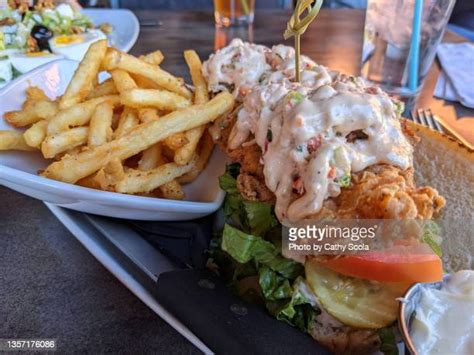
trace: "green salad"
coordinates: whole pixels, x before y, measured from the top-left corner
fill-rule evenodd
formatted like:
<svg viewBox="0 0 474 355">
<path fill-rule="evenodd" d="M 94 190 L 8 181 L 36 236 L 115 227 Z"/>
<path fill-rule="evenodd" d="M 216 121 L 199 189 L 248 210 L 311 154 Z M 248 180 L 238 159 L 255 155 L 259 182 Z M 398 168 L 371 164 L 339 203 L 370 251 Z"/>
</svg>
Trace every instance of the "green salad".
<svg viewBox="0 0 474 355">
<path fill-rule="evenodd" d="M 46 27 L 55 35 L 69 35 L 86 32 L 89 29 L 94 27 L 90 18 L 78 11 L 75 11 L 70 5 L 62 4 L 54 8 L 48 8 L 40 10 L 30 10 L 23 12 L 17 9 L 6 8 L 0 9 L 0 57 L 6 55 L 12 51 L 27 51 L 31 32 L 34 26 L 39 25 Z"/>
</svg>

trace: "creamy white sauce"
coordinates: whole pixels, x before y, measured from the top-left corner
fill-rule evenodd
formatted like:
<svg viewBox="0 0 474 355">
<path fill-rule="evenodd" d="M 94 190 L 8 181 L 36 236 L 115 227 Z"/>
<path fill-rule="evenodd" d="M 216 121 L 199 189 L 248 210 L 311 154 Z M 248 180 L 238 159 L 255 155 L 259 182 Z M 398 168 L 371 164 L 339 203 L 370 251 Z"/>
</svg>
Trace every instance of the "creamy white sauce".
<svg viewBox="0 0 474 355">
<path fill-rule="evenodd" d="M 210 91 L 217 92 L 228 89 L 233 85 L 233 92 L 236 97 L 250 89 L 257 84 L 262 75 L 270 69 L 270 65 L 266 61 L 265 53 L 269 51 L 268 47 L 246 43 L 239 39 L 234 39 L 228 46 L 219 50 L 215 53 L 203 64 L 202 69 L 203 73 L 207 80 Z"/>
<path fill-rule="evenodd" d="M 430 354 L 447 354 L 468 355 L 474 353 L 474 271 L 464 270 L 451 275 L 448 280 L 439 290 L 428 288 L 423 288 L 420 301 L 416 309 L 416 314 L 412 322 L 410 334 L 419 355 Z"/>
<path fill-rule="evenodd" d="M 246 87 L 243 105 L 229 138 L 228 147 L 234 150 L 254 135 L 263 153 L 262 160 L 266 185 L 276 196 L 275 212 L 280 221 L 294 221 L 307 218 L 320 210 L 325 199 L 339 194 L 341 187 L 346 185 L 351 173 L 360 171 L 374 164 L 383 163 L 395 165 L 405 169 L 412 165 L 412 147 L 402 132 L 395 105 L 387 94 L 377 88 L 367 87 L 361 79 L 337 74 L 303 56 L 301 65 L 303 69 L 300 83 L 294 83 L 294 49 L 280 44 L 270 49 L 241 42 L 239 39 L 215 54 L 204 65 L 204 74 L 207 78 L 212 91 L 216 82 L 235 83 L 236 91 L 244 77 L 247 85 L 254 84 L 250 90 Z M 223 70 L 236 52 L 248 54 L 239 56 L 234 66 L 237 70 L 224 72 Z M 354 131 L 363 131 L 367 138 L 348 142 L 345 136 Z M 259 62 L 254 60 L 255 52 L 259 52 Z M 264 69 L 263 60 L 267 63 L 269 68 Z"/>
</svg>

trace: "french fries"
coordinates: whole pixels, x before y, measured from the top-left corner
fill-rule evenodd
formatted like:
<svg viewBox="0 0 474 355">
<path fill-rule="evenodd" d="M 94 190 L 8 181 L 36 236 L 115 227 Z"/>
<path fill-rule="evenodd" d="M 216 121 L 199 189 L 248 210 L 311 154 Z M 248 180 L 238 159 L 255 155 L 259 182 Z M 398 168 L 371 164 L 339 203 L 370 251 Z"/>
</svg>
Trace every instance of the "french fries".
<svg viewBox="0 0 474 355">
<path fill-rule="evenodd" d="M 164 144 L 173 150 L 177 150 L 182 147 L 189 142 L 188 141 L 186 137 L 186 136 L 183 132 L 179 132 L 181 133 L 178 133 L 168 137 L 164 140 Z"/>
<path fill-rule="evenodd" d="M 26 89 L 27 101 L 35 101 L 46 100 L 50 100 L 48 96 L 44 93 L 44 91 L 39 88 L 35 86 L 31 86 Z"/>
<path fill-rule="evenodd" d="M 116 69 L 121 69 L 134 74 L 140 75 L 151 80 L 157 84 L 158 86 L 170 91 L 178 94 L 188 99 L 192 99 L 192 94 L 179 79 L 158 67 L 147 63 L 137 58 L 125 53 L 123 53 L 113 49 L 109 49 L 102 64 L 104 69 L 110 71 Z"/>
<path fill-rule="evenodd" d="M 158 110 L 154 108 L 143 108 L 138 110 L 138 115 L 140 122 L 147 122 L 157 120 L 159 117 Z"/>
<path fill-rule="evenodd" d="M 185 195 L 180 183 L 175 180 L 173 180 L 160 186 L 159 189 L 160 191 L 163 196 L 163 198 L 177 200 L 183 200 Z"/>
<path fill-rule="evenodd" d="M 140 89 L 131 89 L 121 93 L 120 98 L 122 104 L 126 106 L 137 108 L 148 107 L 154 107 L 163 110 L 167 110 L 171 111 L 180 109 L 191 106 L 191 101 L 179 95 L 169 91 L 164 90 L 146 89 Z"/>
<path fill-rule="evenodd" d="M 113 191 L 115 184 L 124 178 L 124 169 L 122 164 L 119 159 L 115 159 L 108 163 L 105 167 L 101 169 L 96 173 L 78 181 L 77 184 L 86 187 L 108 191 Z"/>
<path fill-rule="evenodd" d="M 5 150 L 20 150 L 27 151 L 34 150 L 34 148 L 30 147 L 25 141 L 22 133 L 20 132 L 9 130 L 8 131 L 2 130 L 0 133 L 0 151 Z"/>
<path fill-rule="evenodd" d="M 142 153 L 142 157 L 138 163 L 138 169 L 144 171 L 152 170 L 157 167 L 166 163 L 164 158 L 162 155 L 162 147 L 160 143 L 157 143 L 146 150 Z M 172 180 L 160 186 L 159 187 L 160 192 L 163 197 L 169 199 L 180 200 L 184 198 L 184 193 L 180 184 L 176 180 Z"/>
<path fill-rule="evenodd" d="M 114 82 L 112 78 L 109 78 L 100 84 L 96 86 L 95 87 L 88 95 L 86 99 L 87 100 L 93 99 L 99 97 L 109 95 L 114 95 L 118 94 L 118 92 Z"/>
<path fill-rule="evenodd" d="M 65 182 L 74 183 L 98 170 L 112 160 L 117 158 L 123 160 L 136 154 L 146 149 L 150 146 L 165 139 L 170 135 L 187 130 L 211 122 L 220 116 L 230 111 L 234 105 L 234 99 L 232 95 L 226 92 L 222 92 L 216 96 L 206 104 L 190 106 L 188 108 L 173 112 L 155 121 L 141 124 L 120 138 L 90 150 L 82 152 L 74 157 L 66 156 L 59 161 L 52 164 L 41 174 L 46 177 Z"/>
<path fill-rule="evenodd" d="M 45 139 L 41 146 L 42 155 L 46 158 L 53 158 L 57 155 L 64 152 L 81 145 L 87 142 L 89 131 L 89 127 L 77 127 L 55 135 L 49 136 Z"/>
<path fill-rule="evenodd" d="M 125 173 L 125 177 L 115 185 L 116 192 L 127 193 L 147 193 L 163 185 L 172 181 L 178 177 L 190 171 L 196 163 L 196 159 L 192 161 L 185 165 L 180 166 L 175 163 L 168 163 L 151 170 L 145 171 L 130 169 Z"/>
<path fill-rule="evenodd" d="M 114 138 L 118 138 L 124 135 L 128 132 L 133 128 L 139 124 L 139 120 L 137 116 L 137 114 L 135 110 L 130 108 L 125 108 L 122 113 L 118 123 L 117 129 L 113 132 Z"/>
<path fill-rule="evenodd" d="M 25 127 L 24 131 L 0 131 L 0 150 L 39 150 L 45 158 L 54 160 L 41 174 L 46 177 L 91 188 L 114 192 L 145 195 L 179 200 L 185 198 L 181 184 L 193 181 L 205 167 L 213 148 L 213 142 L 206 130 L 207 125 L 233 109 L 234 99 L 230 93 L 220 93 L 209 101 L 206 83 L 201 73 L 201 63 L 195 51 L 186 51 L 185 56 L 195 89 L 194 94 L 189 91 L 182 80 L 159 68 L 164 56 L 159 50 L 137 58 L 107 47 L 105 41 L 98 41 L 91 46 L 76 71 L 63 96 L 51 100 L 39 87 L 29 87 L 21 110 L 7 113 L 3 116 L 12 127 Z M 111 77 L 99 84 L 98 75 L 101 70 L 108 70 Z"/>
<path fill-rule="evenodd" d="M 49 100 L 42 99 L 37 101 L 28 101 L 23 110 L 7 112 L 4 114 L 4 118 L 8 123 L 14 127 L 24 127 L 32 124 L 44 119 L 48 120 L 55 116 L 58 111 L 58 104 Z"/>
<path fill-rule="evenodd" d="M 137 88 L 137 86 L 135 82 L 131 76 L 125 71 L 118 69 L 116 69 L 111 72 L 114 83 L 119 93 L 121 93 L 121 94 L 126 91 Z"/>
<path fill-rule="evenodd" d="M 149 64 L 159 66 L 164 59 L 164 57 L 161 51 L 159 50 L 152 52 L 145 55 L 142 55 L 138 58 Z"/>
<path fill-rule="evenodd" d="M 196 52 L 191 50 L 184 51 L 185 60 L 189 68 L 195 89 L 194 96 L 194 104 L 201 104 L 207 102 L 209 99 L 207 88 L 207 84 L 202 74 L 201 69 L 202 64 L 200 59 Z M 187 163 L 191 159 L 206 128 L 206 126 L 202 125 L 184 133 L 188 142 L 180 148 L 176 150 L 174 157 L 175 162 L 182 165 Z"/>
<path fill-rule="evenodd" d="M 155 168 L 164 163 L 161 150 L 161 145 L 162 144 L 158 143 L 154 145 L 143 151 L 142 156 L 138 163 L 138 169 L 146 171 Z"/>
<path fill-rule="evenodd" d="M 31 147 L 39 149 L 47 134 L 48 121 L 42 120 L 35 123 L 28 129 L 23 134 L 25 142 Z"/>
<path fill-rule="evenodd" d="M 120 104 L 120 99 L 118 95 L 111 95 L 109 96 L 104 96 L 89 100 L 75 105 L 67 109 L 59 111 L 50 121 L 48 125 L 48 135 L 53 135 L 67 130 L 71 127 L 80 126 L 87 124 L 95 110 L 97 105 L 108 100 L 114 105 Z"/>
<path fill-rule="evenodd" d="M 195 180 L 201 172 L 205 169 L 214 147 L 214 143 L 212 137 L 207 131 L 202 137 L 200 144 L 199 155 L 196 163 L 190 172 L 180 177 L 178 180 L 181 184 L 189 183 Z"/>
<path fill-rule="evenodd" d="M 107 40 L 101 40 L 92 44 L 80 64 L 66 90 L 66 91 L 59 101 L 59 107 L 63 110 L 71 107 L 80 102 L 87 97 L 92 90 L 100 68 L 101 63 L 107 51 Z"/>
<path fill-rule="evenodd" d="M 197 53 L 193 50 L 186 50 L 184 53 L 184 57 L 189 69 L 194 87 L 195 88 L 194 95 L 194 103 L 199 104 L 206 103 L 209 99 L 207 88 L 207 84 L 205 79 L 202 74 L 202 69 L 201 71 L 202 64 L 200 59 Z"/>
<path fill-rule="evenodd" d="M 109 101 L 104 101 L 96 106 L 95 110 L 90 121 L 88 140 L 88 146 L 93 147 L 101 145 L 105 143 L 110 139 L 112 135 L 112 131 L 113 107 L 113 103 Z"/>
</svg>

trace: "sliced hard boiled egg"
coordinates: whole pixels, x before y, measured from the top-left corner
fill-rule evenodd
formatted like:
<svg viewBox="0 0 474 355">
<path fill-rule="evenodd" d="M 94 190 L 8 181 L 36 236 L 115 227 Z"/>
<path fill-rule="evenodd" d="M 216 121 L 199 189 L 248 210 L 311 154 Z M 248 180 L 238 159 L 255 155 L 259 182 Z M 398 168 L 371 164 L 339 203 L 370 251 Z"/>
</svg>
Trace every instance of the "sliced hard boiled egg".
<svg viewBox="0 0 474 355">
<path fill-rule="evenodd" d="M 11 54 L 9 58 L 14 68 L 23 74 L 51 61 L 63 58 L 63 56 L 54 54 L 45 51 L 43 52 L 23 53 L 19 53 Z"/>
<path fill-rule="evenodd" d="M 106 39 L 106 35 L 102 31 L 98 30 L 91 30 L 82 34 L 66 35 L 62 35 L 56 36 L 49 40 L 49 44 L 51 49 L 53 53 L 60 54 L 69 59 L 80 61 L 82 60 L 90 45 L 93 43 L 102 39 Z"/>
</svg>

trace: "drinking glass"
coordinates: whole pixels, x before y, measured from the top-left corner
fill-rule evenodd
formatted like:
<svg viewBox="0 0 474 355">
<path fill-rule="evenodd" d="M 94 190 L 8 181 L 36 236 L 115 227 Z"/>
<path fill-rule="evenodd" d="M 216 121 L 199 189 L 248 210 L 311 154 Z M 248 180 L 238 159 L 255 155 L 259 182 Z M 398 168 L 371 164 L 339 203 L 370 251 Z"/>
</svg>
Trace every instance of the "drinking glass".
<svg viewBox="0 0 474 355">
<path fill-rule="evenodd" d="M 389 92 L 404 97 L 414 97 L 419 91 L 436 54 L 437 47 L 442 38 L 451 13 L 454 6 L 455 0 L 368 0 L 366 15 L 362 56 L 362 76 L 371 82 L 380 86 Z"/>
<path fill-rule="evenodd" d="M 216 25 L 225 27 L 237 25 L 247 25 L 253 23 L 254 17 L 255 0 L 214 0 L 214 13 Z"/>
</svg>

